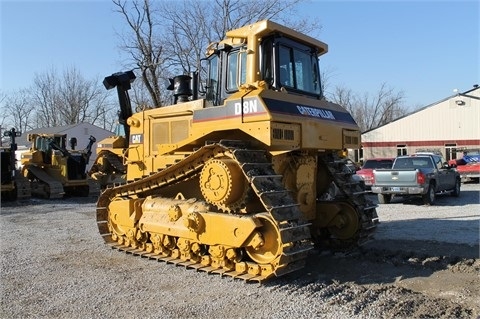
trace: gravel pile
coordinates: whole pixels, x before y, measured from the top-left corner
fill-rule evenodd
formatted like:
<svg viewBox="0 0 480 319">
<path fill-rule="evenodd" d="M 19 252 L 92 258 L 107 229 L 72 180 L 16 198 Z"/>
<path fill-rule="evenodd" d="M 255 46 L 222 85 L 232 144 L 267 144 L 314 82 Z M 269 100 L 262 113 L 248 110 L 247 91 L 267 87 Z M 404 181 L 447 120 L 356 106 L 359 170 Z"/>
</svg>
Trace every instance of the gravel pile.
<svg viewBox="0 0 480 319">
<path fill-rule="evenodd" d="M 273 280 L 261 285 L 208 274 L 130 255 L 107 248 L 98 233 L 95 221 L 95 199 L 32 200 L 16 203 L 2 203 L 0 218 L 1 287 L 0 318 L 407 318 L 414 317 L 437 318 L 473 318 L 480 314 L 480 306 L 470 299 L 467 292 L 453 300 L 414 291 L 394 283 L 408 272 L 412 273 L 411 277 L 429 275 L 439 270 L 476 278 L 480 267 L 478 258 L 479 202 L 479 184 L 462 185 L 462 194 L 459 199 L 447 196 L 439 198 L 436 206 L 431 207 L 394 200 L 392 204 L 382 205 L 377 209 L 381 222 L 374 242 L 356 255 L 348 256 L 325 254 L 313 256 L 304 270 Z M 431 243 L 440 247 L 450 246 L 460 254 L 447 260 L 438 254 L 411 253 L 407 251 L 416 244 L 428 247 Z M 406 246 L 405 253 L 392 264 L 391 251 Z M 477 257 L 465 259 L 469 252 Z M 432 267 L 426 267 L 424 260 L 428 260 Z M 376 271 L 368 271 L 378 266 L 378 279 Z M 467 252 L 463 257 L 460 251 Z"/>
</svg>

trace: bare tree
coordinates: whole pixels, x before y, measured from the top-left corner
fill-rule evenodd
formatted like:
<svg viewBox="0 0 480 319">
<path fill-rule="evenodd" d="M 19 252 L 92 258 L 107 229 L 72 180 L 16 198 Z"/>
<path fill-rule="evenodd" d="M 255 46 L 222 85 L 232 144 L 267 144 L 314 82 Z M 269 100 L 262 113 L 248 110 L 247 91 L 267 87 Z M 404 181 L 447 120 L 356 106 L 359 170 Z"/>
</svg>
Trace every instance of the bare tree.
<svg viewBox="0 0 480 319">
<path fill-rule="evenodd" d="M 1 138 L 2 130 L 8 125 L 7 115 L 5 111 L 3 110 L 4 108 L 4 101 L 6 100 L 7 96 L 1 89 L 0 91 L 0 110 L 4 116 L 0 118 L 0 138 Z M 0 140 L 1 142 L 1 139 Z"/>
<path fill-rule="evenodd" d="M 331 78 L 335 76 L 334 68 L 328 66 L 324 68 L 320 67 L 321 90 L 323 94 L 324 98 L 328 99 L 328 97 L 333 93 L 329 92 Z M 320 61 L 321 63 L 321 58 Z M 339 87 L 335 88 L 336 89 Z"/>
<path fill-rule="evenodd" d="M 398 92 L 393 89 L 388 87 L 386 83 L 382 83 L 378 91 L 373 94 L 366 93 L 360 94 L 354 93 L 351 89 L 339 86 L 335 88 L 334 92 L 331 96 L 332 101 L 344 107 L 350 112 L 360 128 L 362 132 L 378 127 L 404 115 L 408 112 L 407 108 L 403 106 L 404 98 L 404 93 L 401 91 Z"/>
<path fill-rule="evenodd" d="M 342 106 L 348 111 L 352 114 L 355 110 L 356 106 L 355 104 L 356 102 L 356 98 L 355 94 L 352 90 L 352 89 L 341 86 L 336 86 L 333 93 L 328 96 L 331 96 L 332 101 Z"/>
<path fill-rule="evenodd" d="M 12 125 L 17 131 L 24 132 L 33 128 L 31 125 L 32 116 L 34 113 L 34 107 L 31 102 L 31 98 L 28 89 L 21 89 L 5 97 L 4 103 L 4 108 L 3 112 L 5 120 L 7 117 L 10 121 L 10 125 Z"/>
<path fill-rule="evenodd" d="M 58 98 L 61 106 L 60 109 L 62 120 L 66 124 L 73 124 L 82 122 L 86 122 L 94 124 L 103 118 L 105 112 L 104 103 L 108 95 L 107 91 L 100 87 L 98 78 L 91 80 L 85 79 L 75 67 L 64 70 L 62 80 L 58 87 Z"/>
<path fill-rule="evenodd" d="M 108 105 L 106 101 L 109 94 L 100 84 L 98 79 L 89 80 L 85 79 L 79 71 L 74 67 L 65 70 L 60 77 L 57 71 L 53 68 L 43 73 L 35 74 L 33 84 L 29 91 L 31 105 L 35 107 L 36 113 L 34 127 L 60 126 L 85 122 L 105 126 L 109 110 Z"/>
<path fill-rule="evenodd" d="M 133 35 L 122 35 L 122 49 L 130 54 L 132 62 L 140 71 L 143 83 L 149 92 L 154 106 L 162 106 L 162 94 L 159 83 L 162 68 L 164 68 L 168 58 L 164 54 L 164 44 L 159 37 L 154 35 L 157 30 L 159 25 L 154 20 L 155 13 L 150 4 L 149 0 L 141 1 L 137 0 L 132 1 L 112 0 L 116 8 L 116 12 L 120 13 L 125 19 Z"/>
<path fill-rule="evenodd" d="M 37 111 L 35 119 L 36 120 L 35 127 L 40 127 L 57 126 L 61 125 L 57 91 L 59 82 L 56 70 L 53 68 L 43 73 L 36 73 L 34 76 L 33 85 L 31 89 L 31 101 Z"/>
<path fill-rule="evenodd" d="M 222 40 L 228 30 L 265 19 L 274 19 L 293 28 L 308 33 L 317 32 L 321 29 L 317 20 L 298 19 L 292 20 L 291 16 L 296 6 L 305 0 L 266 0 L 262 1 L 250 0 L 228 0 L 196 1 L 192 0 L 152 2 L 148 0 L 112 0 L 117 10 L 125 19 L 131 32 L 120 35 L 122 43 L 122 49 L 129 53 L 132 62 L 140 71 L 142 75 L 142 82 L 147 88 L 154 106 L 162 106 L 168 93 L 159 85 L 159 81 L 166 81 L 174 75 L 187 74 L 200 68 L 200 60 L 203 56 L 207 46 L 212 42 Z"/>
<path fill-rule="evenodd" d="M 296 10 L 296 6 L 305 1 L 302 0 L 267 0 L 263 1 L 249 0 L 237 1 L 239 0 L 217 0 L 213 1 L 207 1 L 207 11 L 203 11 L 203 16 L 207 19 L 207 25 L 211 26 L 213 38 L 209 38 L 210 42 L 222 39 L 227 31 L 236 28 L 265 19 L 274 20 L 300 31 L 307 33 L 314 31 L 318 31 L 320 28 L 317 20 L 310 21 L 306 19 L 299 19 L 297 15 L 294 20 L 292 18 Z M 218 12 L 222 14 L 217 15 L 207 14 L 210 12 Z M 187 1 L 191 4 L 193 2 Z"/>
</svg>

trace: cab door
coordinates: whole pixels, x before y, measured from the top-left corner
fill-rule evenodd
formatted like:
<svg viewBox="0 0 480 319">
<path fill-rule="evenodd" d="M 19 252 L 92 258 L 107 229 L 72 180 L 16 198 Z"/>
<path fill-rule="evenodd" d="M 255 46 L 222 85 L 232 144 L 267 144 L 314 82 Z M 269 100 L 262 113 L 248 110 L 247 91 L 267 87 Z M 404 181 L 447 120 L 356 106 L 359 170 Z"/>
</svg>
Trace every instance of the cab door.
<svg viewBox="0 0 480 319">
<path fill-rule="evenodd" d="M 456 175 L 454 169 L 446 166 L 446 164 L 444 167 L 444 163 L 446 163 L 442 157 L 438 156 L 434 156 L 433 158 L 438 171 L 439 177 L 438 179 L 440 188 L 439 190 L 447 190 L 452 189 L 455 185 L 455 179 Z"/>
</svg>

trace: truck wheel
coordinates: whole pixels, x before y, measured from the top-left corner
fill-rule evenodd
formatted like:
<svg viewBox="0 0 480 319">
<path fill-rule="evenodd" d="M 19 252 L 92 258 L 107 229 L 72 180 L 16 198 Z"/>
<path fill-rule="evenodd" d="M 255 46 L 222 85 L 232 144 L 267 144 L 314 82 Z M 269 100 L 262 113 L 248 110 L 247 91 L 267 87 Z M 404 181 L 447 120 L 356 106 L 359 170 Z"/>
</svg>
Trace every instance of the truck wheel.
<svg viewBox="0 0 480 319">
<path fill-rule="evenodd" d="M 435 188 L 433 184 L 430 184 L 428 188 L 428 190 L 426 194 L 422 195 L 422 198 L 425 205 L 433 205 L 433 204 L 435 200 Z"/>
<path fill-rule="evenodd" d="M 460 193 L 461 182 L 460 179 L 457 179 L 455 183 L 455 186 L 451 194 L 451 195 L 455 197 L 459 197 Z"/>
<path fill-rule="evenodd" d="M 378 194 L 378 202 L 381 204 L 387 204 L 391 202 L 392 195 L 390 194 Z"/>
</svg>

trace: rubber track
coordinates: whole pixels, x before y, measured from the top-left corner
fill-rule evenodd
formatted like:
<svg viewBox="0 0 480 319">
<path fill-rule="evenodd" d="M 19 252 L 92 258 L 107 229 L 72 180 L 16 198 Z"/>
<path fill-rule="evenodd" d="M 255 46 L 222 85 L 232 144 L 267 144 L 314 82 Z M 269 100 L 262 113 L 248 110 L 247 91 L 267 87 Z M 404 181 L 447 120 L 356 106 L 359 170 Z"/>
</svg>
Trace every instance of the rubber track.
<svg viewBox="0 0 480 319">
<path fill-rule="evenodd" d="M 276 221 L 283 247 L 283 252 L 275 268 L 275 275 L 280 276 L 304 267 L 307 254 L 313 247 L 310 237 L 309 224 L 301 220 L 302 215 L 296 203 L 288 191 L 284 189 L 282 182 L 282 176 L 275 174 L 271 163 L 267 160 L 266 151 L 246 149 L 243 143 L 232 141 L 223 141 L 222 144 L 207 145 L 178 163 L 148 177 L 113 188 L 108 188 L 101 194 L 97 203 L 97 223 L 99 231 L 106 243 L 113 248 L 144 257 L 181 265 L 203 271 L 240 278 L 249 281 L 263 281 L 267 276 L 240 273 L 230 270 L 214 268 L 194 262 L 157 255 L 144 251 L 121 245 L 112 240 L 108 228 L 108 213 L 107 206 L 114 197 L 144 197 L 155 194 L 161 188 L 189 178 L 199 173 L 202 167 L 207 160 L 219 155 L 233 154 L 234 159 L 238 162 L 244 174 L 271 217 Z"/>
</svg>

